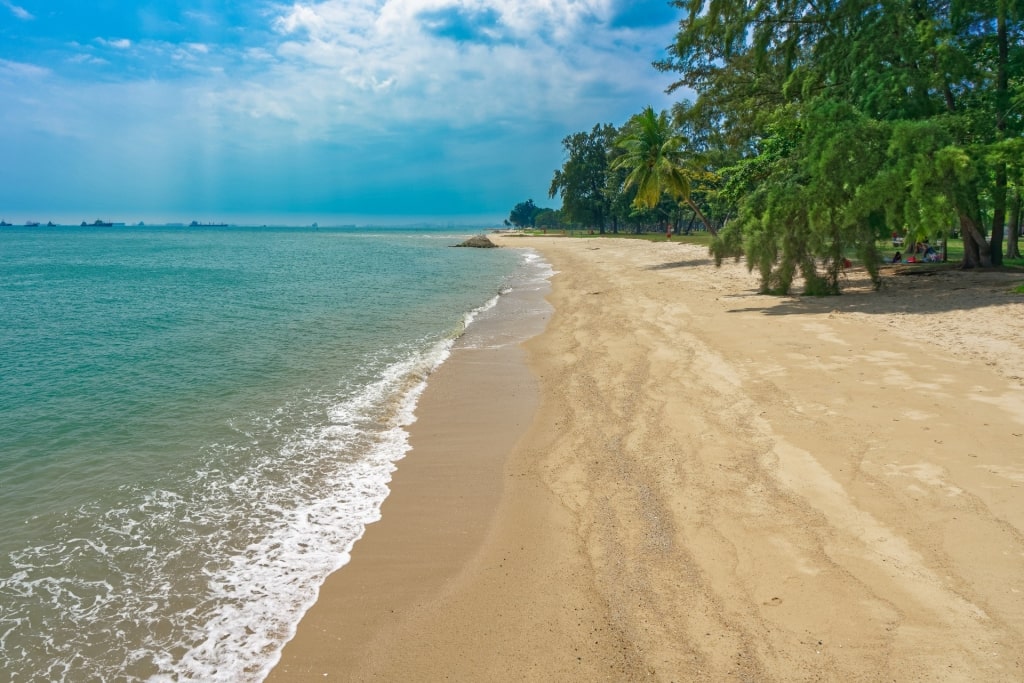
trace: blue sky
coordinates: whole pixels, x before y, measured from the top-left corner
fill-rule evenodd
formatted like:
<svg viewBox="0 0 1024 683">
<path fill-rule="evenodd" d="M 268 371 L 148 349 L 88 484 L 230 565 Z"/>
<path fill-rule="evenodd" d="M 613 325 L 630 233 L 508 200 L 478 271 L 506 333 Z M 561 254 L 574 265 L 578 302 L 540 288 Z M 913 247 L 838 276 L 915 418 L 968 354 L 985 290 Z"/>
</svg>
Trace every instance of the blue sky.
<svg viewBox="0 0 1024 683">
<path fill-rule="evenodd" d="M 353 0 L 298 3 L 140 0 L 0 0 L 0 217 L 16 224 L 29 220 L 201 221 L 310 223 L 501 222 L 515 203 L 531 197 L 540 205 L 558 205 L 546 196 L 552 173 L 563 161 L 561 138 L 599 123 L 620 124 L 647 104 L 664 109 L 672 100 L 663 91 L 672 79 L 649 66 L 673 39 L 677 16 L 664 0 Z"/>
</svg>

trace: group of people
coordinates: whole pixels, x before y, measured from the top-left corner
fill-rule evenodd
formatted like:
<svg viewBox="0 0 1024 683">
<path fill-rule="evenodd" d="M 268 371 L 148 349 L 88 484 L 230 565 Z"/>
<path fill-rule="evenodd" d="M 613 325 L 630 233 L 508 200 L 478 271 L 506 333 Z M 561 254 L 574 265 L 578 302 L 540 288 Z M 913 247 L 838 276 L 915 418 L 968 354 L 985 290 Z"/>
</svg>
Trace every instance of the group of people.
<svg viewBox="0 0 1024 683">
<path fill-rule="evenodd" d="M 906 263 L 929 262 L 937 262 L 941 260 L 940 254 L 926 241 L 917 243 L 915 247 L 914 253 L 906 258 Z M 900 251 L 896 251 L 890 263 L 900 263 L 905 261 Z M 916 254 L 922 254 L 919 260 Z"/>
</svg>

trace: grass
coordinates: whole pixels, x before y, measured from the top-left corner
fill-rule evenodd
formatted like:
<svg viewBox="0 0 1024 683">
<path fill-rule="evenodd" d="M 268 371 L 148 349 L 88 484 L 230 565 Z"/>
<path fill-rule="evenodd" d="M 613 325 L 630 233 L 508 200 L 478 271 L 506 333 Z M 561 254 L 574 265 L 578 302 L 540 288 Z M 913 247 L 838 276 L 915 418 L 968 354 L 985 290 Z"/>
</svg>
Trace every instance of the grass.
<svg viewBox="0 0 1024 683">
<path fill-rule="evenodd" d="M 613 233 L 609 231 L 603 234 L 597 231 L 583 230 L 564 231 L 560 229 L 550 229 L 545 233 L 539 229 L 523 230 L 523 234 L 543 236 L 565 237 L 583 239 L 624 239 L 641 240 L 653 242 L 663 242 L 668 241 L 689 244 L 710 245 L 711 237 L 709 233 L 701 231 L 694 232 L 689 235 L 673 235 L 671 240 L 666 240 L 665 234 L 652 232 L 637 234 L 630 232 Z"/>
</svg>

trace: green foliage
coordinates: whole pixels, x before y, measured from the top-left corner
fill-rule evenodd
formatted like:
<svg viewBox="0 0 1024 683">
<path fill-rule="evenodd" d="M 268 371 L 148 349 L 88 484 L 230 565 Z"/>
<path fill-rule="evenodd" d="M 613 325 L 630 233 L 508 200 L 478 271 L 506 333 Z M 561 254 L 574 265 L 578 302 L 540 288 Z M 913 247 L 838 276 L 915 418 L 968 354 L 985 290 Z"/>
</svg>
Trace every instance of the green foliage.
<svg viewBox="0 0 1024 683">
<path fill-rule="evenodd" d="M 698 217 L 715 237 L 710 248 L 716 260 L 746 257 L 749 268 L 758 270 L 764 291 L 789 292 L 799 277 L 808 293 L 838 293 L 845 255 L 856 255 L 878 285 L 879 240 L 895 232 L 910 239 L 947 238 L 954 229 L 963 235 L 963 265 L 999 264 L 1005 221 L 1017 225 L 1024 172 L 1024 0 L 860 0 L 757 2 L 746 0 L 670 0 L 684 14 L 675 40 L 658 68 L 679 75 L 671 90 L 686 88 L 697 96 L 662 113 L 647 107 L 617 131 L 609 124 L 564 138 L 567 161 L 553 176 L 550 193 L 562 196 L 562 222 L 619 229 L 620 223 L 637 232 L 656 224 L 679 226 Z M 1009 253 L 1016 256 L 1016 235 L 1010 230 Z"/>
<path fill-rule="evenodd" d="M 712 234 L 716 231 L 691 197 L 691 185 L 694 180 L 710 181 L 715 176 L 699 168 L 697 155 L 688 156 L 684 151 L 688 141 L 676 130 L 666 110 L 656 114 L 649 105 L 639 114 L 633 116 L 623 128 L 614 145 L 622 152 L 609 165 L 613 171 L 621 170 L 627 172 L 621 186 L 636 193 L 631 203 L 635 212 L 649 212 L 660 208 L 660 214 L 670 217 L 677 202 L 685 202 Z M 665 194 L 673 201 L 664 205 Z"/>
<path fill-rule="evenodd" d="M 615 145 L 625 152 L 613 162 L 613 169 L 626 169 L 628 173 L 624 182 L 624 187 L 637 189 L 633 203 L 636 208 L 654 209 L 658 204 L 664 191 L 680 199 L 688 198 L 690 191 L 689 180 L 683 173 L 681 167 L 683 160 L 682 149 L 684 141 L 673 129 L 666 111 L 656 114 L 652 107 L 648 106 L 639 114 L 631 118 L 624 128 Z"/>
<path fill-rule="evenodd" d="M 901 227 L 912 240 L 934 236 L 939 228 L 953 225 L 957 216 L 956 199 L 958 188 L 972 177 L 971 159 L 959 148 L 953 145 L 952 137 L 945 127 L 932 121 L 905 121 L 894 124 L 888 154 L 890 162 L 878 179 L 886 193 L 878 198 L 886 210 L 890 223 Z"/>
<path fill-rule="evenodd" d="M 1009 184 L 1024 184 L 1024 3 L 1019 0 L 954 1 L 863 0 L 751 2 L 744 0 L 675 0 L 685 14 L 668 58 L 655 66 L 680 74 L 673 88 L 689 87 L 697 99 L 678 108 L 678 117 L 697 130 L 721 130 L 704 138 L 715 143 L 724 184 L 713 195 L 718 212 L 730 218 L 711 247 L 716 260 L 745 256 L 751 269 L 758 268 L 764 291 L 787 292 L 799 274 L 808 292 L 838 293 L 843 254 L 856 252 L 878 284 L 878 238 L 897 231 L 912 240 L 947 236 L 953 227 L 965 234 L 964 264 L 999 262 Z"/>
<path fill-rule="evenodd" d="M 512 210 L 508 219 L 508 222 L 517 227 L 533 227 L 537 216 L 543 212 L 551 210 L 537 207 L 532 199 L 528 199 L 527 201 L 516 204 Z"/>
<path fill-rule="evenodd" d="M 611 210 L 611 202 L 606 192 L 606 182 L 608 171 L 608 157 L 612 142 L 617 132 L 613 125 L 594 125 L 590 133 L 581 132 L 565 137 L 562 142 L 567 157 L 561 169 L 555 171 L 549 190 L 549 197 L 560 196 L 562 201 L 562 216 L 565 222 L 597 227 L 603 230 Z"/>
<path fill-rule="evenodd" d="M 884 163 L 888 137 L 888 127 L 866 117 L 845 103 L 818 98 L 794 115 L 791 107 L 761 143 L 759 153 L 741 161 L 725 171 L 727 180 L 723 194 L 738 204 L 738 213 L 711 248 L 716 260 L 745 255 L 750 269 L 758 268 L 763 292 L 788 293 L 797 274 L 804 279 L 805 294 L 837 294 L 846 254 L 852 251 L 866 264 L 869 273 L 877 285 L 879 256 L 874 245 L 884 227 L 873 200 L 862 193 L 866 182 L 874 178 Z"/>
<path fill-rule="evenodd" d="M 546 229 L 556 229 L 562 227 L 563 224 L 562 211 L 550 209 L 542 209 L 534 216 L 534 227 Z"/>
</svg>

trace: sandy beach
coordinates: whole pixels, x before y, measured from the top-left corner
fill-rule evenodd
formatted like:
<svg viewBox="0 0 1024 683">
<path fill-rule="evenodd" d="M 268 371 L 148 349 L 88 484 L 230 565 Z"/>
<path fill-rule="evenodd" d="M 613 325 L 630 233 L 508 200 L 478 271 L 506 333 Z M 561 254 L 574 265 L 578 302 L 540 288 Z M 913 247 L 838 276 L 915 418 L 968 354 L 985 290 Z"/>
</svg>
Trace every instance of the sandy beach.
<svg viewBox="0 0 1024 683">
<path fill-rule="evenodd" d="M 635 681 L 1024 681 L 1024 296 L 1010 293 L 1024 276 L 982 272 L 908 276 L 888 269 L 883 290 L 875 293 L 855 268 L 840 298 L 770 297 L 757 294 L 757 279 L 741 263 L 715 268 L 704 248 L 675 243 L 506 236 L 502 245 L 537 249 L 557 271 L 549 299 L 555 309 L 545 331 L 522 346 L 457 350 L 428 383 L 411 430 L 412 451 L 400 464 L 380 521 L 368 527 L 349 564 L 331 576 L 268 680 L 434 681 L 519 680 Z"/>
</svg>

